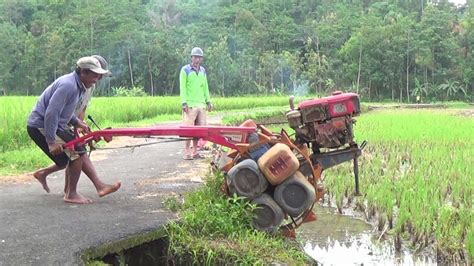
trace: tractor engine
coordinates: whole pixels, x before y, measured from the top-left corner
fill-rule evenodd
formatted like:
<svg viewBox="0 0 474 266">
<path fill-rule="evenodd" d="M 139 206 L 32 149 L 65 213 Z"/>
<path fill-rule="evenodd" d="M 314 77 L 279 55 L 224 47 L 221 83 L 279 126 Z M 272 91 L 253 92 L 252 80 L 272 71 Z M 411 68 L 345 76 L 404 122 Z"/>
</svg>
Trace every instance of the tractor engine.
<svg viewBox="0 0 474 266">
<path fill-rule="evenodd" d="M 312 151 L 319 154 L 321 148 L 326 148 L 331 149 L 354 145 L 353 134 L 353 125 L 356 120 L 352 118 L 360 114 L 360 104 L 358 95 L 354 93 L 344 93 L 337 91 L 330 96 L 318 99 L 307 100 L 300 103 L 296 111 L 294 108 L 286 114 L 290 127 L 294 129 L 296 133 L 295 143 L 306 143 L 311 144 Z"/>
</svg>

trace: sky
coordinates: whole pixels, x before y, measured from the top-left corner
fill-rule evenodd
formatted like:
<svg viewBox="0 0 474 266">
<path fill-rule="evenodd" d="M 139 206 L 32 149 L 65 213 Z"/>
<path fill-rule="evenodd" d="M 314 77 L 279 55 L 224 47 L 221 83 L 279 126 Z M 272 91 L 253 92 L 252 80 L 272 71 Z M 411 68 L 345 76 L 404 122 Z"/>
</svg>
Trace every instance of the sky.
<svg viewBox="0 0 474 266">
<path fill-rule="evenodd" d="M 466 0 L 450 0 L 448 1 L 456 4 L 465 4 L 466 2 Z"/>
</svg>

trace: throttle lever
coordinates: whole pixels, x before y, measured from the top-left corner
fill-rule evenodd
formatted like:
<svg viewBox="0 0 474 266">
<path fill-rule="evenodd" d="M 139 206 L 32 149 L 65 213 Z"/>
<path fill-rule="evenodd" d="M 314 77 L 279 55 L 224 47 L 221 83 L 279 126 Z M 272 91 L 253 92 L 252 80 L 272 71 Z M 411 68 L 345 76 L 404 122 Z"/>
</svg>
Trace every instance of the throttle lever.
<svg viewBox="0 0 474 266">
<path fill-rule="evenodd" d="M 100 131 L 101 129 L 95 121 L 91 115 L 88 115 L 87 117 Z"/>
</svg>

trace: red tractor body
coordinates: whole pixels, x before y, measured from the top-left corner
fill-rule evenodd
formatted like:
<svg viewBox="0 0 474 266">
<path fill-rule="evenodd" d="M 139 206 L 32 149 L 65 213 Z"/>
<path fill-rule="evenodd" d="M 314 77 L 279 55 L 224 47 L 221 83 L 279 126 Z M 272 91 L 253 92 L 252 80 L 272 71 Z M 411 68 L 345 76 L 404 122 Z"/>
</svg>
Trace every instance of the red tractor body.
<svg viewBox="0 0 474 266">
<path fill-rule="evenodd" d="M 309 114 L 314 110 L 324 110 L 322 118 L 327 119 L 339 117 L 349 115 L 356 115 L 360 114 L 360 104 L 358 95 L 354 93 L 342 93 L 340 94 L 334 94 L 330 96 L 318 99 L 307 100 L 300 103 L 298 107 L 305 115 L 302 119 L 311 121 L 311 117 Z"/>
<path fill-rule="evenodd" d="M 293 110 L 287 113 L 287 118 L 290 125 L 296 132 L 296 142 L 301 143 L 306 143 L 311 144 L 313 151 L 318 152 L 320 148 L 340 148 L 347 144 L 353 144 L 353 134 L 352 127 L 355 121 L 351 118 L 360 114 L 360 104 L 358 95 L 353 93 L 343 93 L 337 92 L 331 96 L 318 99 L 307 100 L 300 103 L 297 110 Z"/>
</svg>

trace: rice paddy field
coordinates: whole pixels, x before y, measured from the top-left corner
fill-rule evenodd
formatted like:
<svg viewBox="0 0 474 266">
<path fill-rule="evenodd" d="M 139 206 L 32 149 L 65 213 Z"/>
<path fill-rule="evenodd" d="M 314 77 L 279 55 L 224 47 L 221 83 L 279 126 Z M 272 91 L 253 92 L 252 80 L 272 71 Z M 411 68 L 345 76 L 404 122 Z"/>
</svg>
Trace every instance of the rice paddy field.
<svg viewBox="0 0 474 266">
<path fill-rule="evenodd" d="M 0 175 L 15 174 L 33 170 L 39 167 L 47 166 L 51 161 L 32 143 L 26 132 L 26 123 L 28 116 L 39 96 L 0 96 Z M 152 125 L 157 122 L 181 119 L 181 103 L 179 97 L 94 97 L 87 111 L 98 123 L 100 127 L 116 127 Z M 272 96 L 258 97 L 223 98 L 213 98 L 212 100 L 215 110 L 219 112 L 233 110 L 247 110 L 272 106 L 281 106 L 288 105 L 288 98 L 284 96 Z"/>
<path fill-rule="evenodd" d="M 432 246 L 436 248 L 438 258 L 456 263 L 473 259 L 474 253 L 474 119 L 474 110 L 415 110 L 399 109 L 371 111 L 359 117 L 355 129 L 356 139 L 360 142 L 367 139 L 368 144 L 359 160 L 360 182 L 361 197 L 353 196 L 354 182 L 351 165 L 347 163 L 325 171 L 325 186 L 338 209 L 342 212 L 344 207 L 353 206 L 365 213 L 366 218 L 374 223 L 380 231 L 386 230 L 395 237 L 396 245 L 404 243 L 416 249 Z"/>
</svg>

